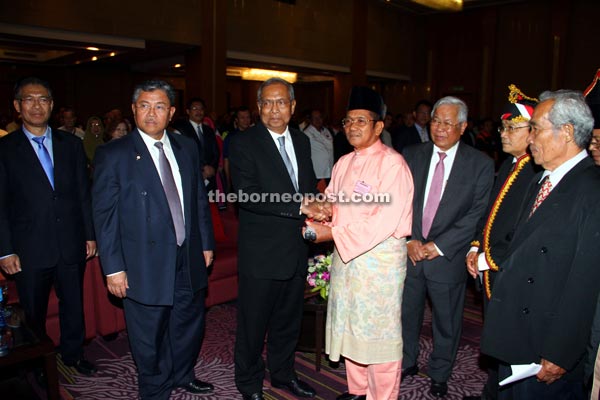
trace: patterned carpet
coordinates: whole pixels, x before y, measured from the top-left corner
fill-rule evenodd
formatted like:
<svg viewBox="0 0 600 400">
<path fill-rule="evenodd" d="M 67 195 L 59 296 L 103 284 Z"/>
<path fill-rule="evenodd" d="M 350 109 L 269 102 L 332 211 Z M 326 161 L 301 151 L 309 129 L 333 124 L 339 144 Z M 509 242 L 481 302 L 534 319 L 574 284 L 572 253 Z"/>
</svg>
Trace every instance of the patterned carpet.
<svg viewBox="0 0 600 400">
<path fill-rule="evenodd" d="M 107 341 L 101 338 L 95 338 L 86 348 L 86 356 L 98 364 L 99 372 L 95 377 L 87 377 L 76 374 L 74 370 L 65 366 L 59 361 L 62 399 L 103 400 L 137 399 L 137 382 L 134 364 L 129 351 L 127 335 L 121 332 L 115 340 Z M 207 330 L 204 345 L 196 367 L 196 376 L 215 385 L 215 394 L 197 397 L 190 395 L 180 389 L 173 391 L 172 400 L 185 400 L 204 399 L 208 400 L 241 399 L 233 382 L 233 348 L 235 332 L 235 304 L 227 304 L 212 307 L 207 314 Z M 479 366 L 478 340 L 481 327 L 481 317 L 476 295 L 469 293 L 464 318 L 464 331 L 455 367 L 449 385 L 448 400 L 461 399 L 463 395 L 478 394 L 483 386 L 486 376 Z M 345 374 L 343 362 L 335 369 L 324 360 L 320 373 L 316 372 L 314 366 L 314 353 L 296 353 L 296 367 L 300 378 L 310 383 L 318 392 L 317 400 L 333 400 L 346 389 Z M 401 387 L 401 399 L 435 399 L 429 392 L 429 380 L 423 371 L 418 376 L 406 378 Z M 426 364 L 426 359 L 431 350 L 430 329 L 430 316 L 426 315 L 421 342 L 422 349 L 419 364 L 423 369 Z M 265 399 L 270 400 L 296 399 L 285 391 L 271 388 L 268 379 L 265 383 Z M 44 393 L 37 389 L 42 398 Z"/>
</svg>

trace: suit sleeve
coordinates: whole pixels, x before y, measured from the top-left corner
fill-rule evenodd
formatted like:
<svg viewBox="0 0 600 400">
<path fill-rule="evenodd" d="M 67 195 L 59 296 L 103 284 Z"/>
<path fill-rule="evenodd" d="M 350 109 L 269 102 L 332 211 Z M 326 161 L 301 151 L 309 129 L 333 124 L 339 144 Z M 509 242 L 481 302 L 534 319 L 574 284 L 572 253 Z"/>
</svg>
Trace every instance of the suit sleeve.
<svg viewBox="0 0 600 400">
<path fill-rule="evenodd" d="M 434 242 L 443 253 L 446 258 L 450 260 L 460 251 L 472 241 L 476 233 L 477 225 L 485 211 L 487 206 L 491 189 L 493 183 L 494 171 L 492 160 L 486 158 L 483 162 L 478 162 L 472 170 L 473 176 L 473 195 L 467 212 L 453 223 L 448 229 L 435 238 Z"/>
<path fill-rule="evenodd" d="M 120 184 L 117 172 L 119 168 L 115 154 L 111 154 L 106 148 L 101 146 L 96 150 L 92 197 L 92 204 L 94 223 L 102 267 L 105 275 L 127 270 L 122 251 L 122 241 L 119 224 L 120 216 L 119 206 Z"/>
<path fill-rule="evenodd" d="M 79 198 L 81 202 L 81 206 L 85 228 L 85 241 L 91 241 L 95 240 L 92 213 L 91 195 L 90 188 L 90 182 L 88 177 L 87 160 L 82 141 L 77 141 L 75 145 L 76 157 L 76 178 L 78 182 L 79 192 Z"/>
<path fill-rule="evenodd" d="M 5 157 L 0 149 L 0 257 L 9 255 L 14 253 L 8 213 L 9 207 L 9 201 L 8 197 L 10 192 L 9 188 L 8 175 L 4 161 Z"/>
<path fill-rule="evenodd" d="M 197 191 L 196 197 L 198 213 L 198 222 L 202 240 L 203 251 L 214 250 L 215 246 L 214 232 L 213 227 L 206 189 L 202 177 L 201 173 L 195 173 L 194 176 L 196 176 L 198 180 L 197 185 L 198 190 Z M 192 160 L 195 171 L 200 171 L 200 167 L 203 165 L 201 157 L 195 146 L 190 146 L 192 153 Z"/>
<path fill-rule="evenodd" d="M 600 249 L 598 245 L 598 238 L 600 238 L 600 210 L 595 203 L 593 206 L 581 211 L 579 223 L 582 228 L 578 231 L 577 249 L 570 265 L 570 271 L 564 285 L 564 289 L 555 313 L 551 315 L 547 315 L 548 323 L 544 333 L 540 356 L 567 370 L 572 370 L 584 356 L 589 342 L 593 316 L 596 308 L 598 297 L 598 288 L 600 280 L 600 270 L 597 266 L 597 262 L 600 257 Z M 596 335 L 600 321 L 593 321 Z"/>
</svg>

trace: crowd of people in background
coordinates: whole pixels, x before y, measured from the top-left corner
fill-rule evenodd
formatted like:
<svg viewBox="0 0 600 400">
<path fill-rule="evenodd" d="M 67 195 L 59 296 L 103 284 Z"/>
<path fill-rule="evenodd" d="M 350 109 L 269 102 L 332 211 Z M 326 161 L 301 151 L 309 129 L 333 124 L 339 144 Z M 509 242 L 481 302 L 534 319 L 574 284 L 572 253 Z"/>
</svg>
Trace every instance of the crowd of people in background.
<svg viewBox="0 0 600 400">
<path fill-rule="evenodd" d="M 175 90 L 164 81 L 147 81 L 135 87 L 130 118 L 118 108 L 80 122 L 74 107 L 61 107 L 56 114 L 50 84 L 35 77 L 17 83 L 13 104 L 20 118 L 1 121 L 0 160 L 0 269 L 15 278 L 26 316 L 34 328 L 44 333 L 48 293 L 53 284 L 61 301 L 61 353 L 65 364 L 88 376 L 98 371 L 83 355 L 82 279 L 85 260 L 100 254 L 109 292 L 124 300 L 126 320 L 142 398 L 167 399 L 174 387 L 199 395 L 213 392 L 213 384 L 195 379 L 194 369 L 204 327 L 204 293 L 215 246 L 207 192 L 237 190 L 249 193 L 303 194 L 302 200 L 239 203 L 238 271 L 239 275 L 238 313 L 235 352 L 235 384 L 245 400 L 261 400 L 266 367 L 262 357 L 265 342 L 272 386 L 311 399 L 318 392 L 296 375 L 293 356 L 300 330 L 309 243 L 334 242 L 326 332 L 326 351 L 334 362 L 345 356 L 348 388 L 337 400 L 397 399 L 401 381 L 419 373 L 420 336 L 427 299 L 431 305 L 433 346 L 427 365 L 431 395 L 445 397 L 459 346 L 468 273 L 481 284 L 485 306 L 481 351 L 492 359 L 482 399 L 584 399 L 595 377 L 593 397 L 600 388 L 600 270 L 595 265 L 600 257 L 600 172 L 600 69 L 585 94 L 569 90 L 547 91 L 533 99 L 513 85 L 498 123 L 491 118 L 469 119 L 467 104 L 454 96 L 418 101 L 411 112 L 392 114 L 379 94 L 369 87 L 353 87 L 344 119 L 338 125 L 316 107 L 293 117 L 296 105 L 293 85 L 276 77 L 263 82 L 257 93 L 257 115 L 246 105 L 211 119 L 205 100 L 193 96 L 175 120 Z M 334 201 L 308 200 L 321 191 L 328 195 L 392 193 L 388 207 L 356 201 L 346 206 Z M 538 363 L 538 370 L 508 386 L 500 388 L 497 381 L 513 374 L 512 365 Z M 165 279 L 146 279 L 156 273 Z"/>
<path fill-rule="evenodd" d="M 49 122 L 52 127 L 72 133 L 84 141 L 88 158 L 91 162 L 96 146 L 121 137 L 133 130 L 130 113 L 124 110 L 114 109 L 81 120 L 73 106 L 58 107 L 58 109 Z M 290 125 L 304 132 L 310 137 L 313 150 L 312 157 L 316 157 L 322 168 L 329 169 L 343 155 L 353 150 L 346 140 L 341 123 L 330 118 L 320 109 L 312 108 L 292 116 Z M 394 113 L 390 110 L 386 111 L 381 141 L 401 153 L 403 148 L 411 144 L 429 141 L 428 127 L 432 105 L 428 100 L 419 100 L 412 111 Z M 225 183 L 230 182 L 227 173 L 228 143 L 227 136 L 247 129 L 259 120 L 258 114 L 247 105 L 232 108 L 222 115 L 218 115 L 214 112 L 209 113 L 207 108 L 204 104 L 201 116 L 203 124 L 214 130 L 221 157 L 217 170 L 222 176 Z M 468 125 L 461 141 L 484 152 L 494 159 L 497 168 L 504 160 L 498 129 L 501 125 L 501 121 L 486 117 L 475 120 L 469 116 Z M 19 128 L 22 124 L 18 114 L 13 117 L 0 115 L 0 137 Z M 182 115 L 171 123 L 169 129 L 176 130 L 179 123 L 188 119 L 190 104 L 186 104 L 186 115 Z M 330 171 L 317 174 L 319 178 L 329 178 Z M 324 164 L 321 163 L 321 156 L 332 158 Z M 316 136 L 315 129 L 322 134 Z M 229 184 L 225 184 L 224 189 L 227 190 Z"/>
</svg>

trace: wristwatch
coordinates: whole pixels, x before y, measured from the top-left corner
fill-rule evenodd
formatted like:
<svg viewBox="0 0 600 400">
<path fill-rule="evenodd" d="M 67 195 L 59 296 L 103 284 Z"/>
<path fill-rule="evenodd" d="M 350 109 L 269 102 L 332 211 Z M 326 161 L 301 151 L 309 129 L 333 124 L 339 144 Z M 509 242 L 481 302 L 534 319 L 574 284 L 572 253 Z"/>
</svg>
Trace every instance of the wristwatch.
<svg viewBox="0 0 600 400">
<path fill-rule="evenodd" d="M 305 240 L 311 241 L 315 241 L 317 238 L 317 236 L 315 230 L 311 227 L 307 227 L 305 230 L 305 231 L 303 236 Z"/>
</svg>

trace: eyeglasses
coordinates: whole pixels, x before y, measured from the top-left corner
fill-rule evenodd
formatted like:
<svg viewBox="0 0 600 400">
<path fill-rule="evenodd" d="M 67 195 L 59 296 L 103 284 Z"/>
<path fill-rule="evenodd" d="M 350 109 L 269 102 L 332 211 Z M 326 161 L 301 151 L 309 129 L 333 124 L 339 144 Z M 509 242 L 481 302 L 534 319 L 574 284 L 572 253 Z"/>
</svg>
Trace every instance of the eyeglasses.
<svg viewBox="0 0 600 400">
<path fill-rule="evenodd" d="M 270 99 L 266 99 L 264 100 L 260 100 L 257 102 L 260 108 L 265 108 L 263 109 L 269 110 L 273 108 L 273 106 L 275 106 L 279 109 L 283 108 L 290 104 L 291 101 L 286 99 L 276 99 L 274 100 Z"/>
<path fill-rule="evenodd" d="M 25 97 L 27 98 L 16 99 L 27 106 L 31 106 L 37 103 L 40 105 L 45 106 L 49 105 L 52 101 L 52 97 Z"/>
<path fill-rule="evenodd" d="M 169 107 L 167 105 L 163 104 L 157 104 L 153 106 L 151 104 L 147 103 L 143 103 L 141 104 L 136 104 L 136 108 L 142 112 L 145 113 L 149 112 L 153 109 L 156 113 L 161 114 L 166 113 Z"/>
<path fill-rule="evenodd" d="M 532 128 L 528 125 L 526 126 L 502 126 L 497 128 L 498 133 L 506 132 L 510 134 L 511 134 L 520 129 L 526 128 L 528 129 Z"/>
<path fill-rule="evenodd" d="M 437 118 L 433 118 L 431 122 L 431 125 L 436 127 L 438 128 L 443 127 L 443 129 L 449 129 L 454 128 L 460 125 L 461 124 L 460 122 L 455 124 L 450 122 L 445 121 L 441 121 L 441 120 Z"/>
<path fill-rule="evenodd" d="M 195 111 L 203 111 L 204 109 L 204 107 L 202 106 L 194 106 L 190 107 L 190 110 Z"/>
<path fill-rule="evenodd" d="M 354 124 L 361 128 L 365 127 L 370 122 L 374 122 L 378 120 L 368 119 L 364 117 L 359 117 L 355 119 L 351 118 L 343 118 L 341 122 L 343 127 L 349 127 Z"/>
<path fill-rule="evenodd" d="M 592 137 L 591 141 L 590 142 L 590 147 L 592 147 L 596 149 L 599 149 L 600 147 L 600 137 Z"/>
<path fill-rule="evenodd" d="M 97 122 L 94 122 L 90 123 L 90 126 L 97 127 L 101 126 L 99 125 L 101 124 Z"/>
</svg>

